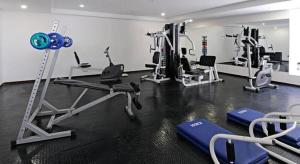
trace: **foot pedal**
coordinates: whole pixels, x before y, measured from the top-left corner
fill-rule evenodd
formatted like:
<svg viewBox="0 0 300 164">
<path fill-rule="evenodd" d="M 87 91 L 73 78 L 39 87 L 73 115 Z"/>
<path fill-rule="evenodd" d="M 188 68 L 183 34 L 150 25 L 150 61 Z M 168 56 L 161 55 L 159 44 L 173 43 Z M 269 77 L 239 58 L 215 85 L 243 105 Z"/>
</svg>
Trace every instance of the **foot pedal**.
<svg viewBox="0 0 300 164">
<path fill-rule="evenodd" d="M 75 132 L 75 131 L 72 130 L 71 133 L 71 137 L 70 135 L 71 140 L 73 140 L 77 138 L 77 136 Z"/>
<path fill-rule="evenodd" d="M 141 110 L 142 108 L 142 106 L 140 102 L 135 98 L 133 98 L 132 101 L 135 106 L 138 110 Z"/>
<path fill-rule="evenodd" d="M 16 149 L 17 145 L 16 141 L 12 141 L 11 140 L 10 145 L 11 150 L 12 150 Z"/>
<path fill-rule="evenodd" d="M 132 82 L 130 84 L 134 90 L 136 92 L 140 92 L 140 90 L 139 85 Z"/>
</svg>

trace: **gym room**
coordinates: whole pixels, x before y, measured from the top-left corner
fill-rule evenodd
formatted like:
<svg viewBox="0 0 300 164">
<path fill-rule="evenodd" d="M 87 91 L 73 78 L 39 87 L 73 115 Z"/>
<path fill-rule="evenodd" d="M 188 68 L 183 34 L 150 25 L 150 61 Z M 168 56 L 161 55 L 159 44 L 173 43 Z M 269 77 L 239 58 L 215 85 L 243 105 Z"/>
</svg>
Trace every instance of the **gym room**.
<svg viewBox="0 0 300 164">
<path fill-rule="evenodd" d="M 300 163 L 300 49 L 299 43 L 300 33 L 300 0 L 57 0 L 0 0 L 0 164 L 171 164 L 273 164 L 282 163 L 295 164 Z"/>
</svg>

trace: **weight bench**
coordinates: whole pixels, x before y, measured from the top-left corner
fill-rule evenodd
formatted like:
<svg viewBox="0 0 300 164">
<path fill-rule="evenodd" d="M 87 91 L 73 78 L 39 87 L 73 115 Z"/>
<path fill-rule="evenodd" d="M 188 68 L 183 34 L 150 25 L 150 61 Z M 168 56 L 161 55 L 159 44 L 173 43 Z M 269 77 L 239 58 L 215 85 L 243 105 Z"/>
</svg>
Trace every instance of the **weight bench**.
<svg viewBox="0 0 300 164">
<path fill-rule="evenodd" d="M 53 83 L 64 85 L 85 88 L 76 99 L 74 103 L 69 107 L 64 109 L 59 109 L 46 100 L 47 91 L 53 74 L 60 50 L 56 49 L 53 53 L 53 56 L 50 64 L 49 70 L 46 71 L 49 57 L 53 52 L 49 50 L 45 50 L 44 53 L 30 96 L 23 118 L 21 126 L 18 133 L 17 139 L 11 142 L 11 148 L 15 148 L 17 145 L 49 140 L 73 136 L 74 133 L 70 130 L 55 132 L 51 131 L 52 126 L 81 112 L 91 108 L 98 104 L 110 99 L 118 95 L 125 95 L 127 98 L 127 104 L 124 109 L 131 118 L 136 117 L 132 111 L 132 104 L 136 106 L 137 109 L 141 109 L 142 107 L 138 100 L 140 93 L 139 86 L 133 83 L 127 84 L 114 84 L 108 85 L 84 82 L 83 81 L 64 79 L 56 79 Z M 89 89 L 99 90 L 108 92 L 108 94 L 79 107 L 76 106 Z M 34 109 L 41 81 L 45 75 L 47 77 L 45 82 L 36 108 Z M 37 116 L 48 116 L 47 124 L 46 128 L 38 123 Z M 51 30 L 52 33 L 57 33 L 60 22 L 54 21 Z M 101 77 L 108 81 L 115 81 L 107 76 L 103 75 L 104 72 L 109 73 L 111 69 L 107 69 L 106 68 Z M 109 57 L 108 50 L 109 46 L 105 51 L 110 62 L 110 66 L 113 65 Z"/>
<path fill-rule="evenodd" d="M 189 141 L 198 148 L 208 154 L 210 153 L 210 142 L 213 137 L 218 134 L 234 134 L 229 131 L 224 129 L 209 121 L 204 119 L 196 120 L 195 121 L 187 122 L 177 125 L 176 130 L 179 135 L 183 137 Z M 235 160 L 234 161 L 235 164 L 262 164 L 266 163 L 269 158 L 268 153 L 257 146 L 253 143 L 243 141 L 233 140 L 230 142 L 234 143 L 235 150 L 238 152 L 233 151 Z M 232 154 L 230 155 L 230 151 L 227 147 L 227 139 L 218 139 L 215 144 L 215 152 L 217 157 L 221 163 L 229 164 L 231 160 L 228 159 L 232 158 Z"/>
<path fill-rule="evenodd" d="M 57 79 L 53 82 L 56 84 L 59 84 L 71 86 L 77 87 L 86 88 L 92 89 L 105 91 L 120 92 L 129 92 L 133 93 L 134 92 L 138 92 L 140 91 L 139 88 L 137 88 L 136 84 L 132 83 L 133 84 L 122 83 L 124 84 L 115 84 L 110 87 L 107 85 L 100 84 L 87 82 L 76 80 L 61 79 Z"/>
<path fill-rule="evenodd" d="M 51 129 L 53 125 L 80 112 L 90 108 L 98 104 L 118 95 L 123 95 L 127 96 L 128 102 L 127 100 L 127 105 L 125 108 L 125 110 L 130 118 L 133 119 L 136 117 L 132 111 L 131 103 L 132 105 L 132 102 L 139 111 L 142 107 L 143 106 L 139 103 L 138 98 L 140 91 L 139 86 L 134 83 L 126 84 L 128 83 L 116 84 L 110 86 L 101 84 L 85 82 L 84 81 L 64 79 L 56 79 L 53 84 L 58 84 L 76 87 L 85 88 L 70 108 L 64 109 L 58 109 L 45 100 L 43 101 L 42 105 L 44 105 L 48 108 L 52 110 L 53 111 L 48 111 L 39 113 L 37 116 L 52 115 L 52 116 L 47 126 L 47 129 Z M 87 89 L 91 89 L 105 91 L 109 92 L 109 94 L 105 96 L 99 98 L 89 103 L 78 108 L 74 108 L 86 93 L 89 90 Z M 56 118 L 55 114 L 65 114 Z M 133 98 L 131 94 L 135 94 Z"/>
<path fill-rule="evenodd" d="M 265 114 L 249 108 L 240 108 L 233 111 L 227 113 L 227 120 L 231 121 L 244 126 L 249 127 L 252 121 L 256 120 L 254 119 L 262 118 L 266 115 Z M 282 142 L 292 146 L 296 148 L 300 148 L 300 127 L 297 127 L 296 129 L 290 132 L 286 135 L 285 135 L 281 137 L 277 139 Z M 254 127 L 256 131 L 263 132 L 262 125 L 261 123 L 257 124 Z M 282 131 L 280 127 L 280 123 L 274 123 L 275 125 L 275 133 L 278 133 Z M 290 124 L 286 124 L 287 128 L 291 127 L 292 125 Z"/>
</svg>

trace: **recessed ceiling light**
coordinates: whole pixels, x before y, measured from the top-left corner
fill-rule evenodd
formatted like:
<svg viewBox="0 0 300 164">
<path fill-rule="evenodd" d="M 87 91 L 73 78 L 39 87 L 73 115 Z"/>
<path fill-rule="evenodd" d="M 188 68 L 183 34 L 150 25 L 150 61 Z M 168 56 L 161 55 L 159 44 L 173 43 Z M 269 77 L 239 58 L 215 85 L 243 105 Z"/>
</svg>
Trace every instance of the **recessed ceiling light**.
<svg viewBox="0 0 300 164">
<path fill-rule="evenodd" d="M 193 19 L 188 19 L 183 22 L 187 23 L 192 23 L 193 21 Z"/>
<path fill-rule="evenodd" d="M 262 23 L 262 26 L 265 26 L 265 23 Z"/>
<path fill-rule="evenodd" d="M 23 9 L 27 9 L 29 7 L 27 5 L 23 4 L 19 6 L 21 7 L 19 8 Z"/>
<path fill-rule="evenodd" d="M 161 16 L 165 16 L 166 14 L 165 13 L 161 13 Z"/>
<path fill-rule="evenodd" d="M 80 8 L 84 8 L 86 6 L 84 4 L 80 4 L 79 6 Z"/>
<path fill-rule="evenodd" d="M 279 28 L 276 26 L 273 28 L 276 30 Z"/>
</svg>

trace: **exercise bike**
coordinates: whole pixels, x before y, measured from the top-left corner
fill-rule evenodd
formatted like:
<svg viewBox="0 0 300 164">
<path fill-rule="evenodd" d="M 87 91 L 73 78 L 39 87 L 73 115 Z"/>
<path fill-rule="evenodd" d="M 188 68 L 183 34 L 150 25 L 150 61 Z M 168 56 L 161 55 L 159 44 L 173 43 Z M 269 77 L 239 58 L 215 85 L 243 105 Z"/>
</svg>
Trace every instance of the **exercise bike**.
<svg viewBox="0 0 300 164">
<path fill-rule="evenodd" d="M 257 93 L 263 88 L 267 88 L 277 89 L 278 87 L 277 85 L 271 84 L 272 78 L 273 66 L 271 63 L 267 63 L 267 60 L 263 57 L 261 57 L 259 70 L 256 72 L 254 76 L 253 77 L 252 70 L 252 65 L 251 50 L 251 46 L 254 46 L 257 50 L 259 55 L 259 48 L 257 40 L 254 39 L 254 37 L 250 36 L 249 28 L 250 27 L 246 28 L 244 34 L 246 38 L 243 41 L 246 47 L 246 52 L 248 60 L 247 59 L 248 64 L 247 64 L 249 69 L 248 74 L 249 72 L 249 86 L 244 86 L 243 89 L 246 90 L 254 91 Z"/>
<path fill-rule="evenodd" d="M 124 74 L 124 65 L 122 64 L 116 64 L 118 65 L 113 64 L 113 63 L 109 54 L 109 50 L 110 48 L 109 46 L 105 49 L 104 53 L 108 59 L 109 63 L 109 66 L 105 68 L 100 76 L 100 83 L 107 84 L 114 84 L 121 83 L 121 78 L 125 76 L 129 76 L 126 74 Z"/>
</svg>

